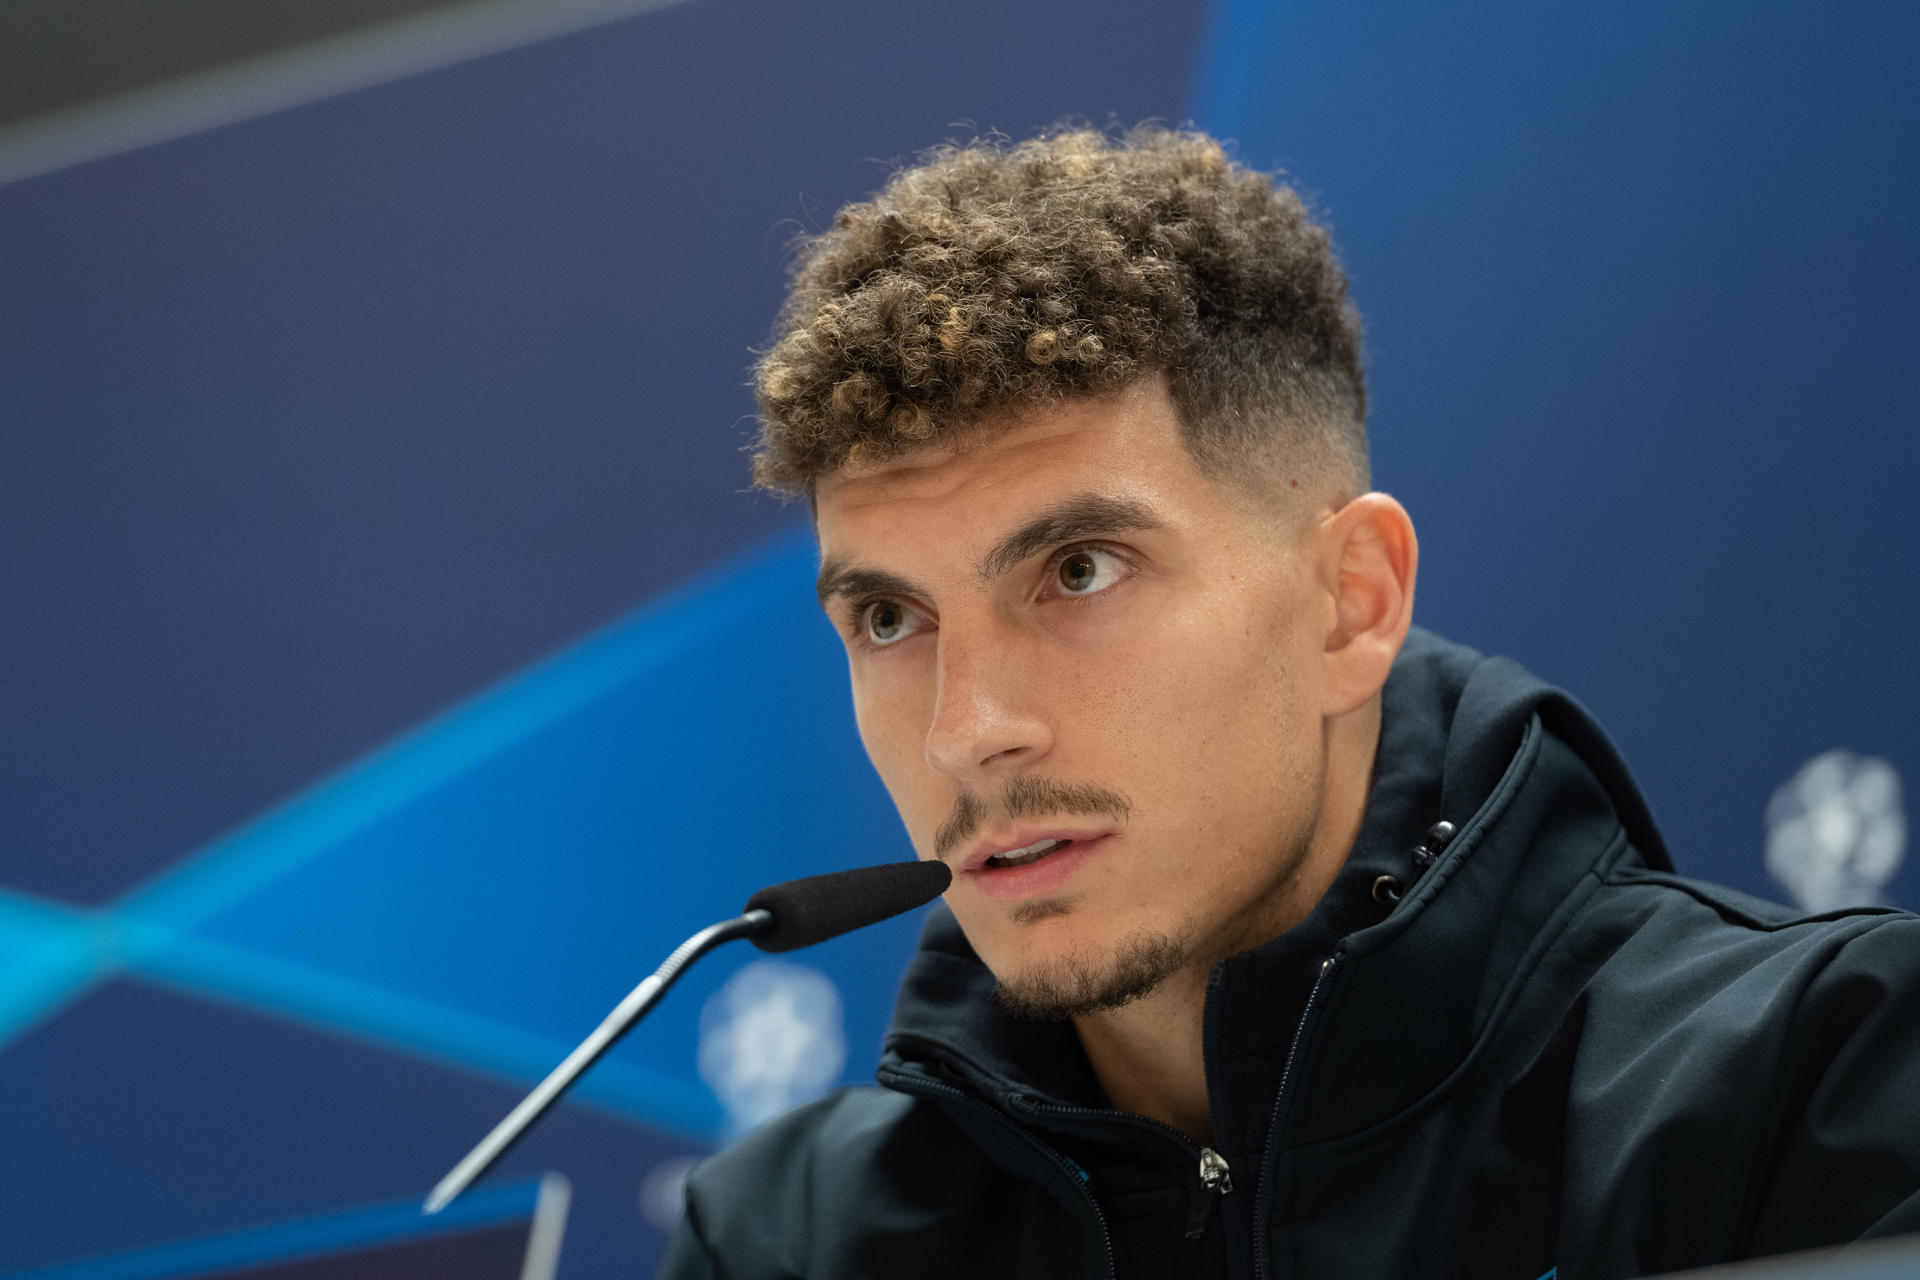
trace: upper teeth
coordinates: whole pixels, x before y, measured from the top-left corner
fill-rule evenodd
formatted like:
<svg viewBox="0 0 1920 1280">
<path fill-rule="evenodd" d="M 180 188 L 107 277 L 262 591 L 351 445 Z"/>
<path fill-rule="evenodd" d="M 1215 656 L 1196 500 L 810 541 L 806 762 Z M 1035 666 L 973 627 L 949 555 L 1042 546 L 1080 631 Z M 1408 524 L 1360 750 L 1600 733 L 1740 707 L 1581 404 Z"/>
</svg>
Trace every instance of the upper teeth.
<svg viewBox="0 0 1920 1280">
<path fill-rule="evenodd" d="M 1071 842 L 1065 839 L 1047 838 L 1020 849 L 1005 852 L 991 857 L 988 862 L 1002 866 L 1028 863 L 1046 855 Z"/>
</svg>

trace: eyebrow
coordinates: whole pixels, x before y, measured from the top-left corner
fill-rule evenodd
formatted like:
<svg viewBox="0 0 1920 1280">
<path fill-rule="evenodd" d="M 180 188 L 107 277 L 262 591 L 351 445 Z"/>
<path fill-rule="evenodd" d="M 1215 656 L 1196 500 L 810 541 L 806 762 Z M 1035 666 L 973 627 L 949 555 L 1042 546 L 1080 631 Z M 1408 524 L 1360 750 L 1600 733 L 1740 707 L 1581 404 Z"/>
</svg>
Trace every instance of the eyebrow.
<svg viewBox="0 0 1920 1280">
<path fill-rule="evenodd" d="M 1046 547 L 1079 539 L 1117 533 L 1159 529 L 1163 523 L 1150 506 L 1141 500 L 1088 492 L 1074 495 L 1051 506 L 1003 537 L 982 559 L 977 572 L 983 580 L 995 579 Z"/>
<path fill-rule="evenodd" d="M 930 593 L 911 581 L 891 572 L 849 563 L 838 557 L 830 557 L 823 562 L 816 584 L 817 595 L 823 606 L 835 596 L 889 595 L 925 598 Z"/>
<path fill-rule="evenodd" d="M 981 559 L 976 571 L 983 581 L 992 581 L 1044 548 L 1073 540 L 1125 532 L 1151 531 L 1165 526 L 1150 505 L 1138 499 L 1088 492 L 1068 497 L 1043 510 L 1001 538 Z M 823 605 L 834 596 L 893 595 L 926 598 L 932 593 L 898 574 L 831 556 L 823 562 L 815 588 Z"/>
</svg>

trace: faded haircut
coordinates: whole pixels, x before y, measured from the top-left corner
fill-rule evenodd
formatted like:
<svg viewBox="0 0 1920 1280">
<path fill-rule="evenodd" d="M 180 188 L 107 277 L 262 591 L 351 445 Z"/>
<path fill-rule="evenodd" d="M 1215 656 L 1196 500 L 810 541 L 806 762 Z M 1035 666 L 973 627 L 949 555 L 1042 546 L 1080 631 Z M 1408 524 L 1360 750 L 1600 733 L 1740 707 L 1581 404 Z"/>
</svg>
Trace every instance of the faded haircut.
<svg viewBox="0 0 1920 1280">
<path fill-rule="evenodd" d="M 937 148 L 894 176 L 875 197 L 842 209 L 829 230 L 800 242 L 787 300 L 754 376 L 761 421 L 753 474 L 764 488 L 811 496 L 819 476 L 961 438 L 992 414 L 1112 393 L 1147 376 L 1164 375 L 1191 455 L 1214 478 L 1242 482 L 1272 465 L 1353 494 L 1369 487 L 1360 325 L 1327 232 L 1313 222 L 1298 195 L 1271 175 L 1241 167 L 1206 135 L 1144 125 L 1122 135 L 1063 129 L 1014 145 L 996 137 Z"/>
</svg>

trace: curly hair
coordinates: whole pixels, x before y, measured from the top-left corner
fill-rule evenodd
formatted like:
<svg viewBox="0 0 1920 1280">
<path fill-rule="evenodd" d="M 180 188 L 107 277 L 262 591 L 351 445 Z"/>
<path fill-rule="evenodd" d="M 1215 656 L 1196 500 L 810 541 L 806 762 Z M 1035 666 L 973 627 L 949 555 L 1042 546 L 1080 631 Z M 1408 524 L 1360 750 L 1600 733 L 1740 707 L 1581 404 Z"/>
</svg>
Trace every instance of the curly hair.
<svg viewBox="0 0 1920 1280">
<path fill-rule="evenodd" d="M 988 414 L 1112 392 L 1156 372 L 1166 378 L 1189 452 L 1209 475 L 1236 477 L 1270 456 L 1361 491 L 1368 484 L 1360 322 L 1329 240 L 1291 189 L 1231 161 L 1217 142 L 1202 134 L 1144 125 L 1118 137 L 1087 130 L 1056 131 L 1013 146 L 995 138 L 935 148 L 869 200 L 844 207 L 830 230 L 802 241 L 773 342 L 759 360 L 754 381 L 761 428 L 754 459 L 755 480 L 766 488 L 811 496 L 817 478 L 845 466 L 873 464 L 976 428 Z"/>
</svg>

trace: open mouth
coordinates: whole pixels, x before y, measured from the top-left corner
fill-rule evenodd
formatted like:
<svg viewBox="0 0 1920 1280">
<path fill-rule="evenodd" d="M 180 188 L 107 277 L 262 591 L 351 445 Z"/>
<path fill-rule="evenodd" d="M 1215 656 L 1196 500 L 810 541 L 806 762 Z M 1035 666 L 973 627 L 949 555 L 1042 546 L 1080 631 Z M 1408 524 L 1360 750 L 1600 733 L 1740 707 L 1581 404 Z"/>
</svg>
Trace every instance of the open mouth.
<svg viewBox="0 0 1920 1280">
<path fill-rule="evenodd" d="M 1072 844 L 1070 839 L 1046 839 L 1023 848 L 988 858 L 984 864 L 985 869 L 1013 868 L 1031 865 Z"/>
</svg>

